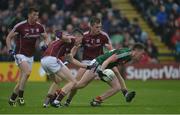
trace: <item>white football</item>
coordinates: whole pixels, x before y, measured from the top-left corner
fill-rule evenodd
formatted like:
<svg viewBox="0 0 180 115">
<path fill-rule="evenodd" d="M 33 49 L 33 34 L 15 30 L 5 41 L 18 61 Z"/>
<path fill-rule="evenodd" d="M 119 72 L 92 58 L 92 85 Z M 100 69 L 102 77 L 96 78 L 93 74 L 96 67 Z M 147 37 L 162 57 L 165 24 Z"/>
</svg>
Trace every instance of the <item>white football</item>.
<svg viewBox="0 0 180 115">
<path fill-rule="evenodd" d="M 115 73 L 110 69 L 106 69 L 102 72 L 108 76 L 103 76 L 103 79 L 107 82 L 112 81 L 113 77 L 115 77 Z"/>
</svg>

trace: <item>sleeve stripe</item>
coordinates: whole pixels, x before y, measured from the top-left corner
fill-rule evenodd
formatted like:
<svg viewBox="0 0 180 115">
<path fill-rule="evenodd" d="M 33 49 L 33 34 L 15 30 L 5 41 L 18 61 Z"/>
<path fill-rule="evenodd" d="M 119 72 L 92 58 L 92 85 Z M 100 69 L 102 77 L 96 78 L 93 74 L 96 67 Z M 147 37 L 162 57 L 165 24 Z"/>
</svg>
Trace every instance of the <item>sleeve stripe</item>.
<svg viewBox="0 0 180 115">
<path fill-rule="evenodd" d="M 107 37 L 109 42 L 110 44 L 111 42 L 111 40 L 109 36 L 106 32 L 102 31 L 101 30 L 101 34 Z"/>
<path fill-rule="evenodd" d="M 27 20 L 20 22 L 16 24 L 12 30 L 14 33 L 16 29 L 16 28 L 23 24 L 27 22 Z"/>
<path fill-rule="evenodd" d="M 121 54 L 119 54 L 117 55 L 118 59 L 121 59 L 122 58 L 130 55 L 130 52 L 125 52 Z"/>
</svg>

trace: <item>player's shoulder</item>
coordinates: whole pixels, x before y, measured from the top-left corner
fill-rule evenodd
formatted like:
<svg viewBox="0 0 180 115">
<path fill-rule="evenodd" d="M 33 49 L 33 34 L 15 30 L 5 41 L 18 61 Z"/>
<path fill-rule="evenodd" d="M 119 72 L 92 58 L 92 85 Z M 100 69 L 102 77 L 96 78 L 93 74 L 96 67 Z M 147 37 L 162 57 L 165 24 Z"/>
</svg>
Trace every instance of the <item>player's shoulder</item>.
<svg viewBox="0 0 180 115">
<path fill-rule="evenodd" d="M 16 28 L 22 26 L 27 23 L 27 20 L 23 20 L 25 21 L 22 21 L 18 23 L 14 26 Z"/>
<path fill-rule="evenodd" d="M 41 23 L 37 21 L 36 24 L 37 25 L 43 27 L 44 27 Z"/>
<path fill-rule="evenodd" d="M 100 35 L 104 37 L 109 39 L 109 36 L 106 32 L 101 30 L 100 33 Z"/>
</svg>

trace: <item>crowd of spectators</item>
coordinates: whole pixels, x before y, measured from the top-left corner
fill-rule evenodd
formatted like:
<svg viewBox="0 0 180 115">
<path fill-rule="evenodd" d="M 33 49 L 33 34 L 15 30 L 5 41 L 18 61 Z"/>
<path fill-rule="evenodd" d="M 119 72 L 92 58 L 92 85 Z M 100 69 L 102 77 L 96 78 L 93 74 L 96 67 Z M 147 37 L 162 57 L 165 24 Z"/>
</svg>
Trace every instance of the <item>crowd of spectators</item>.
<svg viewBox="0 0 180 115">
<path fill-rule="evenodd" d="M 128 47 L 132 46 L 136 42 L 140 42 L 145 44 L 149 44 L 147 48 L 147 56 L 151 59 L 156 61 L 152 62 L 157 62 L 158 53 L 157 49 L 150 40 L 148 34 L 141 29 L 139 25 L 139 21 L 136 17 L 132 20 L 129 21 L 126 16 L 124 16 L 118 9 L 113 9 L 109 0 L 1 0 L 0 3 L 0 57 L 0 61 L 8 61 L 6 47 L 5 39 L 8 33 L 13 27 L 16 23 L 22 20 L 26 19 L 26 15 L 29 7 L 34 6 L 39 7 L 40 11 L 40 21 L 46 28 L 50 40 L 53 40 L 55 37 L 53 32 L 58 29 L 66 30 L 68 32 L 72 32 L 73 28 L 78 27 L 85 31 L 89 30 L 88 23 L 91 16 L 96 16 L 102 19 L 102 27 L 104 31 L 108 33 L 111 39 L 114 48 Z M 152 53 L 156 50 L 156 54 Z"/>
<path fill-rule="evenodd" d="M 146 21 L 152 26 L 154 30 L 160 37 L 163 43 L 164 42 L 171 50 L 172 48 L 175 52 L 177 61 L 180 61 L 180 1 L 178 0 L 130 0 L 134 6 L 135 5 L 138 9 L 140 13 L 141 12 Z"/>
</svg>

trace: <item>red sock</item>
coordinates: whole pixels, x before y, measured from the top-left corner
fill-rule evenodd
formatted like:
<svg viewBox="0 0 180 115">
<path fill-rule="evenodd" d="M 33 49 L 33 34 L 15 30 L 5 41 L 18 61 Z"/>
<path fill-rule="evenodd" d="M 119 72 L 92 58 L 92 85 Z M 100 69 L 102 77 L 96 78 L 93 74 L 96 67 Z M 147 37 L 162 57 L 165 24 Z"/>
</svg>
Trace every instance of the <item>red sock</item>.
<svg viewBox="0 0 180 115">
<path fill-rule="evenodd" d="M 97 96 L 96 99 L 97 101 L 102 102 L 102 98 L 99 96 Z"/>
</svg>

